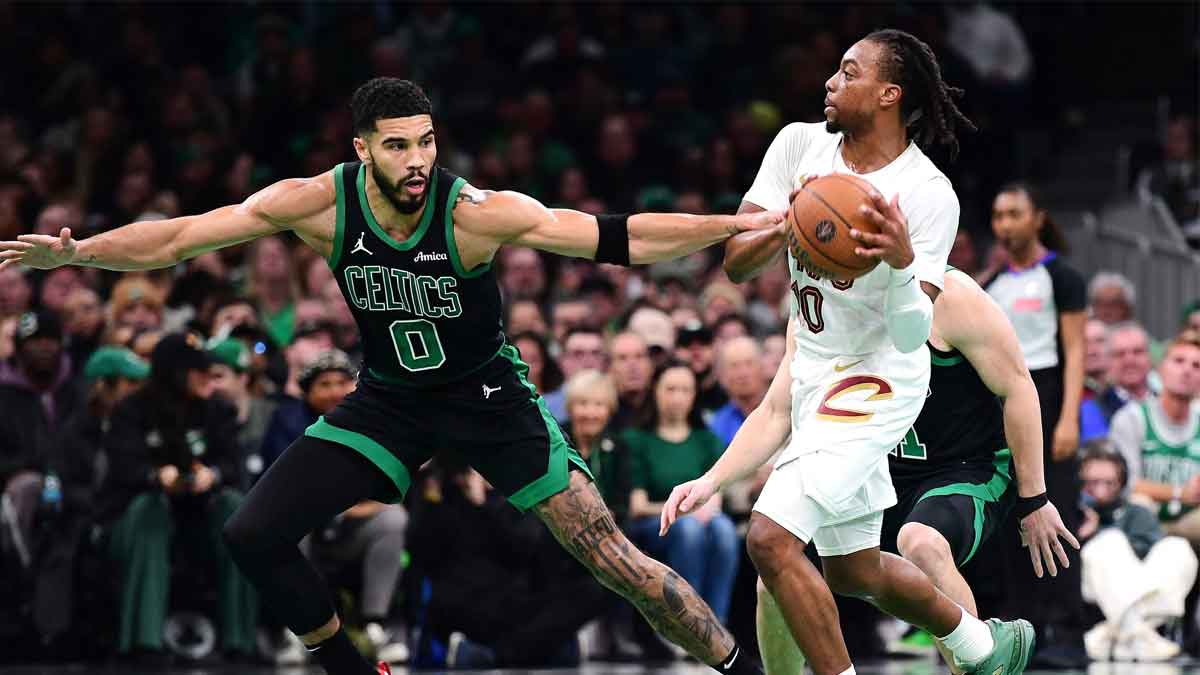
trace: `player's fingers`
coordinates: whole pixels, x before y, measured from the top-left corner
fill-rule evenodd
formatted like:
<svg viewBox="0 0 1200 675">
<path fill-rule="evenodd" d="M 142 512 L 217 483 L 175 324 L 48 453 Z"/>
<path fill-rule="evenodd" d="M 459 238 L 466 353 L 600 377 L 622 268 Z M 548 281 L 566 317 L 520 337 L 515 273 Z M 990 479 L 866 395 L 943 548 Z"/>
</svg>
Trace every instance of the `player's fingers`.
<svg viewBox="0 0 1200 675">
<path fill-rule="evenodd" d="M 884 212 L 865 204 L 860 207 L 860 213 L 870 221 L 882 229 L 887 226 L 888 220 L 882 213 Z"/>
<path fill-rule="evenodd" d="M 1057 537 L 1051 538 L 1050 546 L 1064 569 L 1068 569 L 1070 566 L 1070 561 L 1067 552 Z"/>
<path fill-rule="evenodd" d="M 53 237 L 48 235 L 30 234 L 22 234 L 17 237 L 18 241 L 36 246 L 41 246 L 48 247 L 59 241 L 57 237 Z"/>
<path fill-rule="evenodd" d="M 863 231 L 852 227 L 849 233 L 852 238 L 865 244 L 876 246 L 883 246 L 889 239 L 882 234 Z"/>
<path fill-rule="evenodd" d="M 6 260 L 0 261 L 0 271 L 11 265 L 16 265 L 18 261 L 10 259 L 11 260 Z"/>
<path fill-rule="evenodd" d="M 16 250 L 2 250 L 0 253 L 0 259 L 7 260 L 20 260 L 26 255 L 26 251 Z"/>
<path fill-rule="evenodd" d="M 35 248 L 32 244 L 20 241 L 0 241 L 0 251 L 25 251 Z"/>
<path fill-rule="evenodd" d="M 1057 528 L 1058 530 L 1058 535 L 1065 539 L 1077 550 L 1081 549 L 1080 543 L 1076 537 L 1064 525 L 1060 523 Z"/>
<path fill-rule="evenodd" d="M 859 247 L 855 249 L 855 254 L 861 257 L 870 258 L 882 259 L 882 257 L 886 252 L 886 250 L 881 248 L 872 248 L 868 249 Z"/>
<path fill-rule="evenodd" d="M 1044 560 L 1045 566 L 1051 577 L 1057 577 L 1058 569 L 1055 563 L 1053 552 L 1050 547 L 1046 542 L 1042 541 L 1038 547 Z"/>
<path fill-rule="evenodd" d="M 71 238 L 71 231 L 69 227 L 63 227 L 60 231 L 59 235 L 61 244 L 64 248 L 68 246 Z"/>
<path fill-rule="evenodd" d="M 1044 573 L 1041 561 L 1040 553 L 1035 547 L 1031 546 L 1028 548 L 1030 555 L 1032 564 L 1037 578 L 1042 578 Z"/>
</svg>

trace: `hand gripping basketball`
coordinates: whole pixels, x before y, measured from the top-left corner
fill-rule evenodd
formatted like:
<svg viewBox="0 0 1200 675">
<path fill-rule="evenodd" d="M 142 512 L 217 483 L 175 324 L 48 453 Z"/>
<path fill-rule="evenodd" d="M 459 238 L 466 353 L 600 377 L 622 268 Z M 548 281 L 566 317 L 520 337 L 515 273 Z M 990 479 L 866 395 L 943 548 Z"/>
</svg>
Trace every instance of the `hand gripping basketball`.
<svg viewBox="0 0 1200 675">
<path fill-rule="evenodd" d="M 850 236 L 862 245 L 855 249 L 856 254 L 865 257 L 871 257 L 884 262 L 894 269 L 903 269 L 911 265 L 915 257 L 907 228 L 907 219 L 899 207 L 898 195 L 893 196 L 890 202 L 884 199 L 882 195 L 872 189 L 868 203 L 860 208 L 862 215 L 879 227 L 880 233 L 869 233 L 854 228 L 850 230 Z"/>
</svg>

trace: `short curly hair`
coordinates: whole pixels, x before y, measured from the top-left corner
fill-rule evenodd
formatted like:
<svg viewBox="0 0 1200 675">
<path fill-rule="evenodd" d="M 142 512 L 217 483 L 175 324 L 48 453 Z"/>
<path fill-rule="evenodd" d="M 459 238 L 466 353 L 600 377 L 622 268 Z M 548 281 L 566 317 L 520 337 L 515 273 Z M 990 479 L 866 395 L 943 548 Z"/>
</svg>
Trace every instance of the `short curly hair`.
<svg viewBox="0 0 1200 675">
<path fill-rule="evenodd" d="M 375 122 L 380 119 L 426 115 L 432 115 L 432 105 L 428 97 L 419 85 L 409 80 L 389 77 L 377 77 L 366 82 L 355 91 L 351 100 L 351 107 L 355 132 L 359 135 L 375 131 Z"/>
</svg>

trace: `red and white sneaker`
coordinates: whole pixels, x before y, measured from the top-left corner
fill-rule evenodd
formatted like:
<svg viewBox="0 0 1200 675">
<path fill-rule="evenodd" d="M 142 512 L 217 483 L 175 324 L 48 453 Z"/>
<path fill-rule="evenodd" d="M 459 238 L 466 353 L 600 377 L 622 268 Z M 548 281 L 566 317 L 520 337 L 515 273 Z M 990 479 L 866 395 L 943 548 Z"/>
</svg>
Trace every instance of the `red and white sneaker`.
<svg viewBox="0 0 1200 675">
<path fill-rule="evenodd" d="M 377 675 L 392 675 L 392 672 L 388 663 L 384 661 L 380 661 L 377 665 Z"/>
</svg>

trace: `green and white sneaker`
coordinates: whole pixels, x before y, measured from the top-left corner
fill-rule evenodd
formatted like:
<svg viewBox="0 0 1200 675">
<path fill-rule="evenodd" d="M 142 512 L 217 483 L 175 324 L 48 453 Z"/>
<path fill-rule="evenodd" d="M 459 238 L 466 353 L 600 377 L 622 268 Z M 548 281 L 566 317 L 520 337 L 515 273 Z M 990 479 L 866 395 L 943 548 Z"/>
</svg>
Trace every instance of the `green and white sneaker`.
<svg viewBox="0 0 1200 675">
<path fill-rule="evenodd" d="M 990 619 L 985 622 L 991 632 L 995 645 L 991 654 L 974 663 L 959 664 L 965 673 L 983 675 L 1017 675 L 1023 672 L 1033 652 L 1035 637 L 1034 629 L 1030 623 L 1023 619 L 1006 622 L 995 619 Z"/>
</svg>

